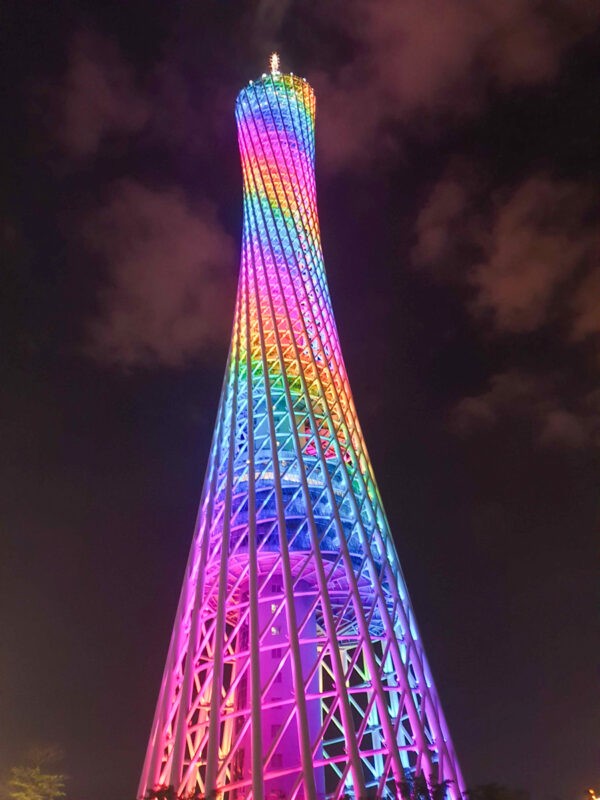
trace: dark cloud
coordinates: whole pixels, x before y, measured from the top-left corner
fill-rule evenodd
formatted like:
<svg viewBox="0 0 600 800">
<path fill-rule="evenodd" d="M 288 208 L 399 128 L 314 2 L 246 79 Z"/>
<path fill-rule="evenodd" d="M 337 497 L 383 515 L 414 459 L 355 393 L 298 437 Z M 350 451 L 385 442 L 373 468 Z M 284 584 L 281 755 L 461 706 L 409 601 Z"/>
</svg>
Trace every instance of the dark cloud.
<svg viewBox="0 0 600 800">
<path fill-rule="evenodd" d="M 265 44 L 269 47 L 274 47 L 279 33 L 290 6 L 292 0 L 259 0 L 254 17 L 254 33 L 257 43 Z"/>
<path fill-rule="evenodd" d="M 412 263 L 418 267 L 423 267 L 440 281 L 460 280 L 465 275 L 464 262 L 459 251 L 462 244 L 479 246 L 482 227 L 480 206 L 477 202 L 480 189 L 462 164 L 453 163 L 449 168 L 446 175 L 433 187 L 425 205 L 421 208 L 415 224 L 416 242 L 411 255 Z M 472 259 L 477 251 L 470 255 Z"/>
<path fill-rule="evenodd" d="M 352 57 L 340 64 L 307 74 L 317 90 L 319 105 L 319 147 L 323 163 L 331 169 L 365 163 L 386 149 L 398 147 L 398 138 L 385 135 L 388 124 L 398 121 L 437 124 L 442 116 L 445 121 L 481 111 L 490 86 L 504 89 L 538 84 L 550 80 L 557 73 L 563 52 L 596 26 L 600 17 L 600 8 L 586 0 L 555 0 L 541 5 L 533 0 L 511 0 L 501 4 L 488 0 L 444 0 L 410 0 L 400 3 L 389 0 L 348 0 L 342 7 L 337 4 L 318 6 L 320 25 L 351 41 Z M 204 127 L 216 122 L 198 109 L 198 96 L 193 101 L 176 54 L 167 55 L 142 81 L 114 41 L 90 31 L 82 31 L 72 38 L 67 72 L 59 88 L 52 91 L 56 113 L 53 134 L 70 157 L 92 156 L 106 137 L 137 133 L 146 127 L 175 147 L 192 145 L 197 139 L 199 117 Z M 291 3 L 262 0 L 257 5 L 248 32 L 248 42 L 263 57 L 276 44 L 285 21 L 290 14 Z M 192 126 L 195 136 L 185 134 Z"/>
<path fill-rule="evenodd" d="M 100 295 L 99 315 L 88 324 L 87 353 L 105 364 L 128 367 L 138 365 L 162 365 L 177 367 L 197 357 L 213 344 L 226 340 L 230 327 L 234 254 L 233 242 L 218 223 L 214 210 L 209 206 L 193 209 L 178 189 L 157 190 L 148 188 L 133 180 L 121 180 L 113 186 L 108 203 L 91 214 L 84 227 L 84 240 L 90 251 L 98 255 L 106 267 L 107 281 Z"/>
<path fill-rule="evenodd" d="M 500 331 L 525 332 L 537 329 L 547 322 L 552 312 L 552 302 L 556 301 L 560 312 L 566 311 L 562 298 L 567 294 L 567 282 L 578 273 L 587 274 L 594 266 L 597 253 L 598 236 L 595 227 L 589 217 L 591 198 L 587 188 L 571 182 L 555 181 L 543 176 L 535 176 L 523 182 L 506 200 L 496 205 L 484 249 L 485 259 L 474 266 L 469 281 L 476 290 L 475 312 L 491 315 L 495 327 Z"/>
<path fill-rule="evenodd" d="M 105 138 L 116 134 L 127 135 L 137 132 L 147 124 L 151 113 L 148 99 L 136 84 L 134 71 L 123 57 L 117 45 L 106 38 L 89 31 L 81 31 L 73 37 L 70 45 L 67 71 L 61 86 L 52 94 L 55 111 L 54 136 L 68 156 L 78 158 L 94 156 Z"/>
<path fill-rule="evenodd" d="M 566 405 L 564 398 L 564 387 L 557 376 L 537 375 L 517 370 L 510 370 L 491 376 L 488 389 L 478 395 L 464 398 L 457 404 L 452 413 L 452 424 L 455 430 L 462 434 L 471 434 L 479 430 L 494 427 L 503 419 L 522 419 L 530 424 L 534 440 L 542 446 L 553 447 L 581 448 L 587 445 L 600 447 L 600 398 L 597 392 L 592 392 Z"/>
<path fill-rule="evenodd" d="M 380 151 L 398 144 L 384 135 L 387 121 L 423 119 L 422 114 L 470 113 L 478 110 L 490 82 L 504 88 L 549 80 L 559 68 L 561 52 L 595 24 L 598 13 L 583 0 L 541 7 L 528 0 L 512 0 L 506 4 L 452 0 L 441 4 L 428 0 L 393 3 L 386 0 L 351 0 L 342 16 L 331 22 L 355 42 L 354 56 L 342 66 L 313 75 L 319 99 L 319 140 L 323 159 L 333 168 L 371 159 L 376 134 Z M 453 268 L 447 253 L 461 243 L 473 253 L 479 250 L 483 259 L 461 271 L 461 277 L 474 291 L 473 313 L 489 317 L 498 331 L 528 331 L 545 323 L 556 295 L 590 257 L 591 235 L 578 217 L 588 212 L 577 185 L 535 176 L 508 196 L 500 197 L 486 218 L 478 209 L 477 193 L 480 189 L 472 171 L 468 181 L 461 175 L 441 180 L 419 217 L 414 261 L 447 277 Z M 172 52 L 146 72 L 143 82 L 114 41 L 84 30 L 71 39 L 66 75 L 53 93 L 56 123 L 52 132 L 67 156 L 75 160 L 95 157 L 106 140 L 144 132 L 147 139 L 161 142 L 170 151 L 197 156 L 207 127 L 219 125 L 219 111 L 205 115 L 200 98 L 192 98 L 184 68 Z M 112 334 L 121 343 L 136 336 L 134 324 L 141 324 L 140 343 L 148 336 L 147 317 L 143 312 L 143 295 L 138 291 L 135 315 L 129 302 L 127 313 L 114 301 L 108 327 L 92 325 L 94 342 L 104 341 L 107 354 Z M 585 289 L 575 287 L 562 307 L 570 316 L 573 341 L 595 336 L 600 327 L 597 311 Z M 253 26 L 257 39 L 270 43 L 279 33 L 290 5 L 264 0 L 257 5 Z M 130 269 L 130 260 L 112 256 L 110 272 L 113 286 L 127 286 L 130 275 L 119 279 L 116 270 L 120 263 Z M 135 361 L 143 350 L 115 346 L 116 360 Z M 101 254 L 117 245 L 110 230 Z M 114 231 L 118 245 L 125 222 L 120 220 Z M 554 226 L 553 207 L 564 209 Z M 582 280 L 597 281 L 589 267 Z M 329 8 L 317 12 L 324 19 L 333 13 Z M 185 344 L 180 357 L 188 358 Z M 137 185 L 126 181 L 120 187 Z"/>
<path fill-rule="evenodd" d="M 105 283 L 98 296 L 98 315 L 85 323 L 84 352 L 103 364 L 130 367 L 138 365 L 180 366 L 204 353 L 214 342 L 223 342 L 229 333 L 234 257 L 233 242 L 220 225 L 214 208 L 208 202 L 192 208 L 180 187 L 159 190 L 146 187 L 141 180 L 126 178 L 95 190 L 109 198 L 106 204 L 93 210 L 83 222 L 83 241 L 88 252 L 97 255 L 105 271 Z M 211 122 L 203 114 L 200 102 L 192 103 L 186 77 L 174 58 L 166 58 L 147 70 L 142 80 L 115 41 L 89 30 L 76 32 L 69 43 L 67 69 L 61 82 L 44 93 L 52 108 L 51 134 L 66 159 L 76 170 L 83 159 L 94 160 L 110 140 L 144 134 L 140 144 L 166 146 L 166 152 L 184 151 L 195 158 L 203 146 L 202 131 Z"/>
<path fill-rule="evenodd" d="M 597 339 L 600 334 L 600 266 L 597 262 L 595 268 L 591 269 L 581 282 L 571 298 L 571 305 L 573 316 L 572 336 L 574 340 L 584 340 L 592 337 Z M 597 261 L 600 249 L 596 247 L 595 256 Z"/>
<path fill-rule="evenodd" d="M 555 180 L 545 175 L 533 175 L 511 190 L 494 192 L 488 203 L 466 183 L 451 175 L 442 179 L 434 188 L 416 223 L 417 242 L 412 252 L 413 264 L 428 270 L 438 278 L 462 282 L 472 290 L 471 313 L 486 320 L 497 333 L 523 333 L 533 331 L 556 319 L 560 319 L 576 338 L 582 339 L 599 331 L 600 323 L 595 303 L 590 299 L 598 282 L 597 271 L 598 233 L 594 217 L 595 197 L 588 186 L 570 181 Z"/>
<path fill-rule="evenodd" d="M 353 43 L 354 56 L 339 69 L 308 75 L 317 87 L 320 104 L 320 145 L 325 160 L 332 168 L 372 157 L 375 143 L 380 147 L 386 124 L 392 121 L 469 115 L 480 110 L 490 86 L 502 90 L 543 83 L 555 77 L 565 50 L 597 25 L 600 9 L 588 0 L 556 0 L 542 4 L 533 0 L 509 0 L 500 4 L 493 0 L 403 0 L 351 0 L 343 5 L 334 21 L 331 8 L 321 11 L 332 18 L 331 26 L 342 26 Z"/>
<path fill-rule="evenodd" d="M 533 175 L 509 190 L 501 189 L 491 192 L 473 167 L 461 162 L 450 167 L 446 175 L 434 187 L 416 222 L 416 243 L 412 253 L 413 264 L 439 280 L 463 286 L 466 307 L 484 331 L 499 337 L 520 337 L 544 330 L 555 342 L 558 350 L 568 351 L 586 340 L 594 351 L 600 344 L 598 232 L 595 222 L 595 195 L 584 183 L 554 179 L 546 175 Z M 557 355 L 553 376 L 513 368 L 491 375 L 488 390 L 460 401 L 452 413 L 453 428 L 460 432 L 495 426 L 502 418 L 527 420 L 531 424 L 533 439 L 540 445 L 580 447 L 599 444 L 599 409 L 590 407 L 585 387 L 570 386 L 568 363 Z M 520 347 L 514 351 L 513 363 L 517 363 Z"/>
</svg>

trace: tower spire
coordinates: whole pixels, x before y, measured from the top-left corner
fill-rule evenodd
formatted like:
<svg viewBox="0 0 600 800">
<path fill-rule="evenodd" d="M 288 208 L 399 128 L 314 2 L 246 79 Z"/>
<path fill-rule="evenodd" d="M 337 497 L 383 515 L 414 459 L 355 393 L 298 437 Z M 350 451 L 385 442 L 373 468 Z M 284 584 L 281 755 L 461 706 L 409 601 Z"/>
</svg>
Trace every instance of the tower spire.
<svg viewBox="0 0 600 800">
<path fill-rule="evenodd" d="M 369 796 L 397 800 L 403 785 L 413 786 L 416 778 L 448 786 L 449 800 L 461 799 L 464 785 L 421 639 L 354 405 L 332 309 L 319 233 L 314 170 L 315 95 L 306 81 L 289 74 L 251 83 L 237 96 L 236 115 L 243 176 L 243 225 L 240 274 L 231 345 L 201 502 L 139 789 L 140 798 L 158 784 L 225 800 L 288 798 L 292 800 L 337 800 Z M 278 74 L 279 61 L 271 56 L 271 74 Z"/>
<path fill-rule="evenodd" d="M 271 74 L 276 75 L 274 74 L 279 74 L 280 60 L 279 54 L 277 52 L 273 52 L 269 58 L 269 63 Z"/>
</svg>

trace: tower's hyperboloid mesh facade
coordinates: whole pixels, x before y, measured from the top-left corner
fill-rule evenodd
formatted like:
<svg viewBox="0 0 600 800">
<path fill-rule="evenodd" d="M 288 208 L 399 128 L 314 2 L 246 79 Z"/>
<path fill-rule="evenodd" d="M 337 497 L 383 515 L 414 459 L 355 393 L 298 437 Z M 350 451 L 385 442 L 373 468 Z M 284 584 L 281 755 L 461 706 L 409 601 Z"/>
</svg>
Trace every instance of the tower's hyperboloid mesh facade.
<svg viewBox="0 0 600 800">
<path fill-rule="evenodd" d="M 314 166 L 315 93 L 304 79 L 275 71 L 241 90 L 236 111 L 244 183 L 242 256 L 231 347 L 199 512 L 139 791 L 140 796 L 157 785 L 173 785 L 180 793 L 194 791 L 225 800 L 286 798 L 393 798 L 419 774 L 432 783 L 450 780 L 449 797 L 458 798 L 463 789 L 460 771 L 426 658 L 355 410 L 341 351 L 324 269 L 316 202 Z"/>
</svg>

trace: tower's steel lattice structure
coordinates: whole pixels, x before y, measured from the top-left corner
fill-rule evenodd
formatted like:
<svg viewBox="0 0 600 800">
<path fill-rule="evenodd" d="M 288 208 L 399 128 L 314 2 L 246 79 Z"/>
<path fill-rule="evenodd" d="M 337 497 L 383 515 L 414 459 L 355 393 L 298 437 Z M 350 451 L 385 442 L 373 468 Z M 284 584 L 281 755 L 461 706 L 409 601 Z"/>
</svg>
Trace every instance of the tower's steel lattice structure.
<svg viewBox="0 0 600 800">
<path fill-rule="evenodd" d="M 465 788 L 424 651 L 357 417 L 340 348 L 324 267 L 317 212 L 314 167 L 315 94 L 305 80 L 275 69 L 242 90 L 235 104 L 245 192 L 241 267 L 231 347 L 199 512 L 139 790 L 140 796 L 155 785 L 171 785 L 183 793 L 194 789 L 225 800 L 287 798 L 302 800 L 399 796 L 399 784 L 422 774 L 430 782 L 450 781 L 449 797 L 457 799 Z"/>
</svg>

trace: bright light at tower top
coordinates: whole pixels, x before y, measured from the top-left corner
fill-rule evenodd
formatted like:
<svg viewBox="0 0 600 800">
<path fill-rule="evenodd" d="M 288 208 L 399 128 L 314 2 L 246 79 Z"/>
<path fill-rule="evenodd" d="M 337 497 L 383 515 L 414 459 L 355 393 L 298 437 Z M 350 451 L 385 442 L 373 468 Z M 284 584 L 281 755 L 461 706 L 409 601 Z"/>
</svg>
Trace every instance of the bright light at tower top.
<svg viewBox="0 0 600 800">
<path fill-rule="evenodd" d="M 271 74 L 279 74 L 280 60 L 278 52 L 273 52 L 270 56 L 269 61 L 270 66 Z"/>
</svg>

